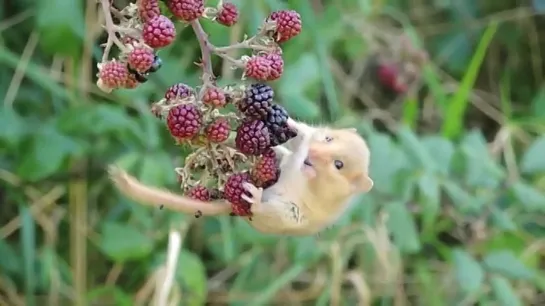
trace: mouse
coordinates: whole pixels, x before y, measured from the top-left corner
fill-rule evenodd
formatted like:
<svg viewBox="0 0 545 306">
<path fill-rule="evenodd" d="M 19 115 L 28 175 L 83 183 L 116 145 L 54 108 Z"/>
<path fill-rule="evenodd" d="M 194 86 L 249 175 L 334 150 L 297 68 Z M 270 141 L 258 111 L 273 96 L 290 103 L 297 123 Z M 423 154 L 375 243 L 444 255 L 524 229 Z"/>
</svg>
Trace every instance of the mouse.
<svg viewBox="0 0 545 306">
<path fill-rule="evenodd" d="M 352 128 L 337 129 L 326 126 L 312 126 L 305 123 L 296 121 L 290 118 L 287 123 L 297 131 L 297 136 L 282 145 L 273 148 L 280 161 L 280 174 L 276 183 L 265 189 L 256 186 L 250 183 L 244 183 L 243 187 L 247 194 L 242 198 L 251 204 L 251 215 L 243 217 L 254 229 L 262 233 L 295 236 L 304 236 L 317 234 L 337 221 L 348 208 L 352 198 L 358 194 L 370 192 L 374 184 L 369 174 L 370 151 L 365 140 Z M 110 165 L 109 176 L 115 186 L 126 196 L 140 203 L 151 205 L 161 205 L 170 210 L 188 213 L 197 213 L 202 216 L 210 216 L 227 215 L 231 213 L 231 206 L 227 201 L 203 202 L 154 187 L 143 184 L 120 168 Z"/>
</svg>

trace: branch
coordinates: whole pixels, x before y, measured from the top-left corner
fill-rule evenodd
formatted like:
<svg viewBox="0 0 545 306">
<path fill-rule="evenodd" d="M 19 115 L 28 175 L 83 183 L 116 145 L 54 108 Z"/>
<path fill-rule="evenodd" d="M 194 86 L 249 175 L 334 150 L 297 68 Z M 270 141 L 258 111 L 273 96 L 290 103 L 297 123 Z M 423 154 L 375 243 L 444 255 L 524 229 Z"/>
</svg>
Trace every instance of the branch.
<svg viewBox="0 0 545 306">
<path fill-rule="evenodd" d="M 105 26 L 108 36 L 107 42 L 106 42 L 102 59 L 102 63 L 108 60 L 109 54 L 114 43 L 121 51 L 125 50 L 123 43 L 117 38 L 115 30 L 116 25 L 113 22 L 110 9 L 111 7 L 109 0 L 100 0 L 101 5 L 105 20 Z"/>
<path fill-rule="evenodd" d="M 201 51 L 201 57 L 203 72 L 202 77 L 203 85 L 198 96 L 198 100 L 202 99 L 203 96 L 207 88 L 215 86 L 215 78 L 212 65 L 211 58 L 211 43 L 209 42 L 207 33 L 204 30 L 198 19 L 197 19 L 193 21 L 192 20 L 191 25 L 199 43 Z"/>
</svg>

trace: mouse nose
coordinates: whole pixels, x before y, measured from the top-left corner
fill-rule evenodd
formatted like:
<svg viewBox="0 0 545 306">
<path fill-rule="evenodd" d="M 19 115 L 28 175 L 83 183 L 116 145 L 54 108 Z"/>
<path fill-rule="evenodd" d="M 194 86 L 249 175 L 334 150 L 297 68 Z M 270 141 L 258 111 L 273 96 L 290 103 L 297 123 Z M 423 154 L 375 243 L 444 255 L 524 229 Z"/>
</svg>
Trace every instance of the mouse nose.
<svg viewBox="0 0 545 306">
<path fill-rule="evenodd" d="M 329 159 L 328 155 L 326 151 L 318 148 L 316 147 L 313 147 L 309 148 L 309 157 L 311 160 L 328 161 Z"/>
</svg>

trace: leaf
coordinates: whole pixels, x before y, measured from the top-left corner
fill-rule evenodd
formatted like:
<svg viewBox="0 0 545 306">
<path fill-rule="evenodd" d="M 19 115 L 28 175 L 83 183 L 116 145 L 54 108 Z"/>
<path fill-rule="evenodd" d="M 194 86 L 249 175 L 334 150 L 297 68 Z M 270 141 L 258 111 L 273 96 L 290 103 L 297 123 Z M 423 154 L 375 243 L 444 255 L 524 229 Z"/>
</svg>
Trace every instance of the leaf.
<svg viewBox="0 0 545 306">
<path fill-rule="evenodd" d="M 117 306 L 130 306 L 135 305 L 132 297 L 121 289 L 116 287 L 110 286 L 101 286 L 94 288 L 90 289 L 86 294 L 87 305 L 98 305 L 103 304 L 103 300 L 107 300 Z M 102 299 L 101 298 L 102 296 L 106 296 Z"/>
<path fill-rule="evenodd" d="M 493 276 L 490 278 L 490 282 L 493 294 L 494 294 L 500 306 L 521 306 L 523 305 L 512 285 L 504 277 L 498 276 Z"/>
<path fill-rule="evenodd" d="M 418 185 L 421 197 L 421 201 L 419 201 L 422 207 L 422 212 L 424 227 L 427 231 L 432 228 L 436 220 L 439 215 L 440 209 L 440 185 L 438 179 L 429 173 L 423 173 L 418 180 Z"/>
<path fill-rule="evenodd" d="M 177 263 L 175 275 L 175 279 L 182 291 L 182 301 L 180 301 L 180 305 L 204 305 L 206 301 L 207 291 L 207 279 L 206 268 L 200 258 L 194 253 L 188 250 L 182 248 L 179 253 Z M 165 264 L 167 259 L 165 251 L 157 255 L 154 260 L 156 266 Z"/>
<path fill-rule="evenodd" d="M 392 202 L 386 205 L 386 210 L 388 214 L 387 225 L 393 236 L 393 240 L 400 250 L 401 252 L 408 253 L 416 253 L 421 249 L 421 245 L 415 223 L 412 215 L 409 211 L 404 203 L 400 202 Z"/>
<path fill-rule="evenodd" d="M 144 183 L 149 185 L 160 186 L 164 186 L 171 183 L 175 183 L 176 177 L 175 172 L 173 168 L 173 163 L 170 157 L 167 153 L 163 152 L 158 152 L 160 153 L 147 154 L 140 160 L 141 164 L 139 179 Z"/>
<path fill-rule="evenodd" d="M 484 258 L 483 262 L 485 266 L 489 271 L 498 273 L 502 275 L 512 279 L 523 280 L 527 280 L 532 279 L 535 275 L 535 273 L 524 265 L 514 254 L 511 250 L 505 250 L 503 251 L 496 251 L 489 254 Z"/>
<path fill-rule="evenodd" d="M 1 270 L 10 273 L 17 273 L 23 265 L 22 266 L 21 258 L 13 248 L 7 243 L 2 239 L 0 239 L 0 257 L 3 260 L 0 260 L 0 266 Z"/>
<path fill-rule="evenodd" d="M 412 158 L 419 166 L 428 171 L 435 171 L 435 162 L 431 157 L 428 152 L 422 145 L 420 141 L 411 129 L 406 126 L 402 126 L 397 132 L 397 135 L 401 145 L 407 152 L 407 156 Z"/>
<path fill-rule="evenodd" d="M 43 50 L 51 54 L 63 55 L 70 57 L 77 57 L 81 52 L 82 39 L 84 35 L 84 23 L 85 19 L 83 15 L 82 1 L 66 0 L 48 0 L 48 1 L 38 1 L 37 20 L 37 26 L 40 36 L 40 40 Z"/>
<path fill-rule="evenodd" d="M 291 117 L 297 118 L 304 121 L 312 121 L 320 117 L 320 110 L 318 106 L 311 100 L 306 97 L 303 93 L 295 92 L 285 92 L 281 93 L 282 97 L 282 104 L 287 110 Z"/>
<path fill-rule="evenodd" d="M 102 227 L 102 236 L 99 245 L 102 251 L 113 260 L 118 262 L 122 262 L 141 259 L 149 255 L 153 250 L 154 243 L 153 240 L 145 235 L 132 225 L 107 221 Z"/>
<path fill-rule="evenodd" d="M 207 276 L 205 266 L 199 257 L 195 254 L 187 250 L 182 250 L 179 255 L 178 262 L 178 272 L 176 276 L 180 283 L 183 291 L 183 305 L 194 306 L 205 305 L 207 294 Z"/>
<path fill-rule="evenodd" d="M 545 158 L 543 158 L 543 152 L 545 152 L 545 135 L 542 135 L 535 140 L 530 146 L 524 154 L 521 160 L 521 164 L 520 168 L 523 173 L 528 174 L 534 174 L 542 172 L 545 172 Z"/>
<path fill-rule="evenodd" d="M 533 187 L 521 181 L 517 181 L 511 186 L 511 190 L 513 195 L 524 207 L 527 211 L 532 212 L 541 212 L 545 211 L 545 195 Z"/>
<path fill-rule="evenodd" d="M 490 217 L 494 225 L 498 227 L 500 229 L 506 231 L 516 231 L 517 229 L 517 225 L 514 221 L 512 217 L 506 211 L 500 210 L 500 209 L 496 207 L 492 207 L 491 209 L 491 213 Z"/>
<path fill-rule="evenodd" d="M 72 139 L 62 134 L 48 126 L 46 126 L 39 130 L 32 140 L 31 144 L 18 167 L 17 173 L 27 180 L 36 181 L 47 177 L 58 171 L 68 157 L 79 157 L 83 152 L 83 147 Z"/>
<path fill-rule="evenodd" d="M 427 150 L 432 159 L 435 161 L 436 167 L 440 174 L 446 175 L 449 173 L 450 167 L 455 151 L 454 146 L 450 140 L 436 136 L 430 136 L 421 138 L 421 143 Z"/>
<path fill-rule="evenodd" d="M 26 305 L 36 305 L 35 300 L 36 299 L 35 292 L 37 283 L 35 278 L 36 274 L 35 264 L 36 262 L 36 225 L 29 208 L 25 206 L 20 208 L 21 230 L 20 240 L 22 251 L 22 255 L 25 287 L 24 290 L 25 293 Z"/>
<path fill-rule="evenodd" d="M 485 275 L 482 266 L 474 259 L 472 255 L 465 251 L 461 249 L 456 249 L 452 251 L 452 258 L 455 271 L 456 278 L 459 286 L 465 294 L 469 295 L 475 293 L 482 287 L 484 280 Z"/>
<path fill-rule="evenodd" d="M 457 210 L 465 214 L 469 214 L 474 213 L 479 211 L 481 207 L 478 205 L 478 201 L 467 192 L 460 187 L 460 186 L 453 182 L 448 181 L 443 183 L 445 191 L 453 203 Z"/>
<path fill-rule="evenodd" d="M 0 121 L 1 125 L 0 132 L 0 143 L 5 142 L 11 145 L 16 145 L 21 139 L 21 138 L 26 132 L 24 120 L 21 116 L 12 109 L 3 106 L 0 110 Z"/>
<path fill-rule="evenodd" d="M 496 22 L 491 22 L 483 34 L 467 70 L 456 93 L 447 103 L 447 113 L 442 129 L 442 134 L 448 138 L 452 138 L 458 136 L 462 130 L 465 112 L 469 102 L 469 96 L 477 77 L 487 52 L 488 47 L 494 36 L 498 25 Z"/>
<path fill-rule="evenodd" d="M 390 137 L 380 134 L 371 134 L 368 140 L 371 153 L 370 175 L 373 179 L 375 184 L 373 188 L 382 193 L 395 193 L 395 180 L 396 176 L 399 171 L 406 168 L 409 163 L 403 151 L 401 150 L 392 142 Z"/>
<path fill-rule="evenodd" d="M 498 164 L 497 164 L 490 158 L 487 143 L 482 134 L 482 133 L 474 130 L 464 136 L 464 138 L 461 143 L 461 150 L 465 158 L 465 180 L 469 186 L 491 188 L 497 188 L 501 180 L 505 174 Z"/>
</svg>

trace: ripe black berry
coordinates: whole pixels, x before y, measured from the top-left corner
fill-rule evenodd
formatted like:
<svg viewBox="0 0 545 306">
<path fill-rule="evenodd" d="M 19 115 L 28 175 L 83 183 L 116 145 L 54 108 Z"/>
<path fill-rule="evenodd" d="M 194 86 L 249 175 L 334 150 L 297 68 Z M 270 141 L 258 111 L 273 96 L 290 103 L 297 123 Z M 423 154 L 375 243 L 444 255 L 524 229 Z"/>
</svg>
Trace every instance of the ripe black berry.
<svg viewBox="0 0 545 306">
<path fill-rule="evenodd" d="M 235 139 L 236 148 L 244 154 L 251 155 L 259 155 L 266 151 L 270 146 L 270 134 L 268 130 L 263 121 L 257 120 L 247 121 L 243 123 L 238 127 L 237 132 Z"/>
<path fill-rule="evenodd" d="M 238 105 L 239 110 L 246 116 L 250 118 L 257 119 L 266 119 L 269 112 L 269 109 L 273 103 L 274 93 L 273 89 L 269 86 L 265 84 L 256 83 L 251 85 L 246 91 L 244 97 Z"/>
</svg>

